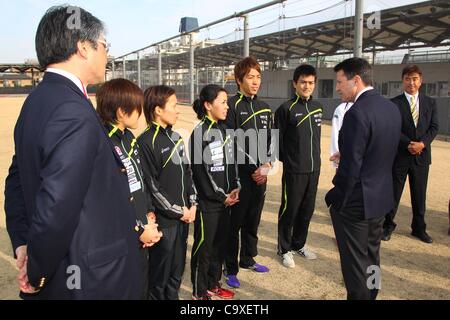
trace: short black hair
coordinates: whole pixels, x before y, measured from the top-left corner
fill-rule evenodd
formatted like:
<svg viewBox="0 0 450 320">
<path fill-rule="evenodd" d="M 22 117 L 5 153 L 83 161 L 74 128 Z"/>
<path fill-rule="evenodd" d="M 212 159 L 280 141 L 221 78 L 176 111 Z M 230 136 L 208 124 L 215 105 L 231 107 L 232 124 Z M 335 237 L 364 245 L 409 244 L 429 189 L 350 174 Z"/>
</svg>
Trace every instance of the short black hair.
<svg viewBox="0 0 450 320">
<path fill-rule="evenodd" d="M 353 78 L 357 75 L 359 75 L 364 83 L 364 84 L 368 85 L 372 85 L 372 68 L 368 62 L 368 61 L 362 58 L 358 58 L 354 57 L 355 58 L 350 58 L 343 61 L 335 66 L 334 69 L 335 72 L 342 70 L 348 80 Z"/>
<path fill-rule="evenodd" d="M 47 68 L 49 65 L 66 61 L 77 52 L 77 43 L 80 41 L 89 41 L 92 45 L 94 49 L 97 49 L 97 41 L 102 33 L 104 33 L 105 29 L 103 22 L 88 12 L 79 7 L 66 5 L 62 6 L 54 6 L 47 10 L 40 22 L 36 33 L 35 42 L 36 50 L 39 63 L 43 68 Z"/>
<path fill-rule="evenodd" d="M 301 76 L 314 76 L 317 81 L 317 74 L 316 69 L 312 66 L 308 64 L 302 64 L 295 69 L 293 77 L 293 80 L 296 84 L 300 77 Z"/>
</svg>

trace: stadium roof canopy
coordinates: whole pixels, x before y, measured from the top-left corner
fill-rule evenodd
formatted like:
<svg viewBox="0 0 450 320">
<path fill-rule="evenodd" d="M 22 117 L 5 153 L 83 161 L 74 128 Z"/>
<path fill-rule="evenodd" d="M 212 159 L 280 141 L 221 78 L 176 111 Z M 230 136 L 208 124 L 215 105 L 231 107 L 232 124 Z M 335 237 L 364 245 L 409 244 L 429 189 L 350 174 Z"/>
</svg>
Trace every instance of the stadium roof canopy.
<svg viewBox="0 0 450 320">
<path fill-rule="evenodd" d="M 35 71 L 40 72 L 45 70 L 38 65 L 30 64 L 0 64 L 0 73 L 8 72 L 11 73 L 18 73 L 33 72 Z"/>
<path fill-rule="evenodd" d="M 371 52 L 392 51 L 392 50 L 450 45 L 450 2 L 446 0 L 434 0 L 388 9 L 381 11 L 381 28 L 369 30 L 364 24 L 363 52 Z M 331 56 L 331 55 L 351 53 L 353 49 L 354 17 L 348 17 L 339 19 L 277 32 L 254 37 L 250 39 L 250 53 L 259 60 L 273 62 L 279 60 L 307 57 L 314 55 Z M 195 68 L 226 66 L 233 65 L 242 58 L 243 48 L 243 41 L 235 41 L 208 47 L 195 49 Z M 179 54 L 163 55 L 164 69 L 189 69 L 189 49 L 188 51 Z M 155 54 L 149 57 L 141 58 L 141 69 L 157 69 L 158 60 Z M 122 68 L 122 60 L 115 60 L 115 70 Z M 127 67 L 137 66 L 136 60 L 127 60 Z M 364 14 L 364 22 L 373 14 Z M 111 68 L 111 62 L 108 67 Z"/>
</svg>

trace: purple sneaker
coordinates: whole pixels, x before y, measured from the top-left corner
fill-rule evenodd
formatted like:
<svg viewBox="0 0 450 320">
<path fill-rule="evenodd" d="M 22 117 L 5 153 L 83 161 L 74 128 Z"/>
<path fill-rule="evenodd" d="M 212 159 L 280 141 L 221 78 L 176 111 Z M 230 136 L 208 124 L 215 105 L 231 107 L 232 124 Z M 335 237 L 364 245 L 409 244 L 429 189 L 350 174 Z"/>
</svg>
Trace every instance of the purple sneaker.
<svg viewBox="0 0 450 320">
<path fill-rule="evenodd" d="M 269 268 L 263 265 L 256 263 L 253 265 L 245 268 L 241 267 L 241 268 L 245 270 L 251 270 L 258 273 L 265 273 L 269 272 Z"/>
<path fill-rule="evenodd" d="M 236 275 L 225 275 L 226 280 L 226 284 L 231 288 L 238 288 L 240 287 L 240 283 Z"/>
</svg>

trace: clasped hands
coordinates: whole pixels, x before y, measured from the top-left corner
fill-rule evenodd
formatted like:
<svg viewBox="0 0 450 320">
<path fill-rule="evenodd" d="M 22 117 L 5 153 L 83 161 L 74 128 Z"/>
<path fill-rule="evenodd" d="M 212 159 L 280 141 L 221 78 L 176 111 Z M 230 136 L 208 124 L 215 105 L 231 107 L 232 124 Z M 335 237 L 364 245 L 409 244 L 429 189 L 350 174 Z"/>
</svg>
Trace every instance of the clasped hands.
<svg viewBox="0 0 450 320">
<path fill-rule="evenodd" d="M 272 167 L 271 167 L 270 163 L 267 163 L 262 165 L 257 169 L 254 172 L 251 176 L 254 181 L 255 181 L 257 185 L 262 185 L 267 183 L 267 176 Z"/>
</svg>

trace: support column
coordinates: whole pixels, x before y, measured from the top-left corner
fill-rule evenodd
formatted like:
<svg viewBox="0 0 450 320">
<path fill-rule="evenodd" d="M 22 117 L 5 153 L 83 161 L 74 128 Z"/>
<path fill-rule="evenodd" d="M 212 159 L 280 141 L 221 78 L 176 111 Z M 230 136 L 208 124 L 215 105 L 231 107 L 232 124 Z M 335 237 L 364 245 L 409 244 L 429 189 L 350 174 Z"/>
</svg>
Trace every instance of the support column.
<svg viewBox="0 0 450 320">
<path fill-rule="evenodd" d="M 123 61 L 123 78 L 126 79 L 126 60 L 124 56 Z"/>
<path fill-rule="evenodd" d="M 193 33 L 189 34 L 190 40 L 190 58 L 189 69 L 190 89 L 190 101 L 191 105 L 193 103 L 195 98 L 194 87 L 194 77 L 195 59 L 194 54 L 195 50 L 194 39 Z"/>
<path fill-rule="evenodd" d="M 250 36 L 249 23 L 249 19 L 248 15 L 244 15 L 244 41 L 243 45 L 244 49 L 243 54 L 244 58 L 250 56 Z"/>
<path fill-rule="evenodd" d="M 141 71 L 141 59 L 140 54 L 139 52 L 135 53 L 137 54 L 137 69 L 138 77 L 137 79 L 138 83 L 137 83 L 140 88 L 142 88 L 142 84 Z"/>
<path fill-rule="evenodd" d="M 224 89 L 225 85 L 225 68 L 226 67 L 222 66 L 222 86 Z"/>
<path fill-rule="evenodd" d="M 162 85 L 163 84 L 162 67 L 162 58 L 161 49 L 159 45 L 158 48 L 158 81 L 158 85 Z"/>
<path fill-rule="evenodd" d="M 115 60 L 112 60 L 112 79 L 115 79 Z"/>
<path fill-rule="evenodd" d="M 355 19 L 354 23 L 355 27 L 354 48 L 354 57 L 362 57 L 363 37 L 363 24 L 364 20 L 363 13 L 364 1 L 362 0 L 355 0 L 356 4 L 355 9 Z"/>
</svg>

